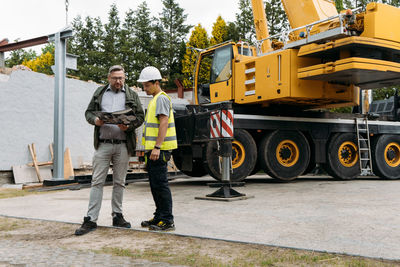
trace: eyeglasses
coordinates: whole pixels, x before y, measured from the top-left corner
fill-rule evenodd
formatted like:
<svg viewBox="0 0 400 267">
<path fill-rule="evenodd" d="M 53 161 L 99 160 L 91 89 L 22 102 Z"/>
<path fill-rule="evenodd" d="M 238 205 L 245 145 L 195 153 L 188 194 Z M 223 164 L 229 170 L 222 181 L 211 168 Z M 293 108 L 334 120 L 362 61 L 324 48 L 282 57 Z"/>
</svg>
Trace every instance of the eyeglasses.
<svg viewBox="0 0 400 267">
<path fill-rule="evenodd" d="M 118 81 L 116 80 L 121 81 L 125 80 L 125 77 L 110 77 L 110 79 L 114 80 L 112 81 Z"/>
</svg>

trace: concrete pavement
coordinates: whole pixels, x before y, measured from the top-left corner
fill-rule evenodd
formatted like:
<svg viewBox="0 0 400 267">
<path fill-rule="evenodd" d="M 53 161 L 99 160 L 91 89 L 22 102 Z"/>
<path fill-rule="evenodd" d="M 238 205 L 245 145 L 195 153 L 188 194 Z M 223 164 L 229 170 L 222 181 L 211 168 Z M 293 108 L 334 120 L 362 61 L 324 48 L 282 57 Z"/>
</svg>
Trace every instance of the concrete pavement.
<svg viewBox="0 0 400 267">
<path fill-rule="evenodd" d="M 376 179 L 359 179 L 351 181 L 335 181 L 327 177 L 305 177 L 290 183 L 277 183 L 263 175 L 247 178 L 245 187 L 236 188 L 239 192 L 254 196 L 250 199 L 230 202 L 199 200 L 193 198 L 197 196 L 204 196 L 217 189 L 206 187 L 206 183 L 215 181 L 209 177 L 193 179 L 181 178 L 170 182 L 174 203 L 176 234 L 256 243 L 279 246 L 342 253 L 388 259 L 400 260 L 400 181 L 388 181 Z M 31 195 L 23 197 L 4 199 L 0 199 L 0 215 L 50 220 L 77 223 L 81 223 L 87 209 L 90 188 L 77 190 L 55 191 L 48 194 Z M 139 224 L 142 220 L 151 218 L 154 207 L 152 198 L 147 181 L 128 184 L 124 199 L 124 217 L 132 223 L 133 229 L 142 229 Z M 111 226 L 111 186 L 105 186 L 103 202 L 98 225 Z"/>
</svg>

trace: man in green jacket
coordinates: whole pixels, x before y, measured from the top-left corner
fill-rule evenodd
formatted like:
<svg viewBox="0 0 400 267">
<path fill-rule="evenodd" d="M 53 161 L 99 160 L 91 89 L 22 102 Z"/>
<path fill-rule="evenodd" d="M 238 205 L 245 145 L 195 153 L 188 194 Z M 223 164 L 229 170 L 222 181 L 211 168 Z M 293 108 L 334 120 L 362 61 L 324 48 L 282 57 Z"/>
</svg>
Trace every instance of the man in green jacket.
<svg viewBox="0 0 400 267">
<path fill-rule="evenodd" d="M 101 206 L 103 193 L 103 188 L 111 162 L 113 166 L 113 177 L 112 208 L 113 226 L 128 228 L 132 226 L 125 220 L 122 214 L 122 203 L 127 169 L 129 161 L 129 157 L 135 155 L 136 140 L 135 129 L 143 123 L 144 119 L 144 114 L 141 103 L 137 94 L 124 83 L 125 79 L 125 73 L 122 66 L 116 65 L 109 68 L 108 79 L 109 84 L 99 87 L 95 92 L 91 100 L 85 113 L 86 120 L 94 126 L 94 143 L 95 151 L 93 159 L 93 171 L 88 211 L 80 228 L 75 231 L 75 235 L 82 235 L 94 230 L 97 228 L 97 221 Z M 131 108 L 137 118 L 128 125 L 122 124 L 105 124 L 95 113 L 99 111 L 106 112 L 112 112 L 119 111 Z"/>
</svg>

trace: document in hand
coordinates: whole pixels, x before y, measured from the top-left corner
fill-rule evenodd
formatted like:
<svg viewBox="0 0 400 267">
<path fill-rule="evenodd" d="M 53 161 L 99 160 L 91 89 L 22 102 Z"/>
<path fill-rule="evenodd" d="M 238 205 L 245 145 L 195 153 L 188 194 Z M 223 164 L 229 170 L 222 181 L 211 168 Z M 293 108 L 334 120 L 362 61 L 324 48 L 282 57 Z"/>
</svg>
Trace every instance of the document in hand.
<svg viewBox="0 0 400 267">
<path fill-rule="evenodd" d="M 109 113 L 107 112 L 102 112 L 98 111 L 94 112 L 97 117 L 102 120 L 107 124 L 123 124 L 128 125 L 132 123 L 133 122 L 137 121 L 137 118 L 134 113 L 132 109 L 125 109 L 127 110 L 123 110 Z"/>
</svg>

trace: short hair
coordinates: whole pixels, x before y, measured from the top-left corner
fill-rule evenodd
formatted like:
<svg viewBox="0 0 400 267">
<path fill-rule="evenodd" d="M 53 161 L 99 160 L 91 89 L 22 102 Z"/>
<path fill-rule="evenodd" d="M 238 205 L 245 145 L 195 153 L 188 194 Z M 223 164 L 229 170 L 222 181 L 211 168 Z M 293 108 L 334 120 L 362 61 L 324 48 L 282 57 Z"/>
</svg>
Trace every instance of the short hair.
<svg viewBox="0 0 400 267">
<path fill-rule="evenodd" d="M 115 66 L 111 66 L 109 69 L 108 74 L 109 76 L 112 72 L 119 71 L 123 71 L 125 74 L 125 72 L 124 68 L 120 65 L 113 65 Z"/>
</svg>

